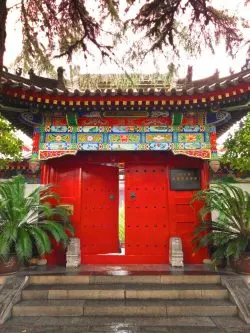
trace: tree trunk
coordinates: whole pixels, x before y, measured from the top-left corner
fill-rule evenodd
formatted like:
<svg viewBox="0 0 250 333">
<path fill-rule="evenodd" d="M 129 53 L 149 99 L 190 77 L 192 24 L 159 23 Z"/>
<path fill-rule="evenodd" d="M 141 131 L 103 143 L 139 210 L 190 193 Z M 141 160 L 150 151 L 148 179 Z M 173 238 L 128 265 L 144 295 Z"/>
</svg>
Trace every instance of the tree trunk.
<svg viewBox="0 0 250 333">
<path fill-rule="evenodd" d="M 6 33 L 6 29 L 7 11 L 7 0 L 0 0 L 0 75 L 3 68 L 3 61 L 5 49 Z"/>
</svg>

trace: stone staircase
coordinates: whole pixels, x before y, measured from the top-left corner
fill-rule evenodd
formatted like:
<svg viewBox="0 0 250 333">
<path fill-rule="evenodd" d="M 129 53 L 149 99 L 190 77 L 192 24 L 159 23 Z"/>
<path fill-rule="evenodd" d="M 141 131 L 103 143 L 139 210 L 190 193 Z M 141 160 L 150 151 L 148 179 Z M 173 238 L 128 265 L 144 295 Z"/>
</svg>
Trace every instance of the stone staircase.
<svg viewBox="0 0 250 333">
<path fill-rule="evenodd" d="M 123 317 L 142 316 L 153 317 L 218 316 L 230 316 L 237 315 L 237 307 L 230 301 L 228 291 L 221 284 L 220 275 L 136 275 L 130 276 L 72 275 L 38 275 L 34 276 L 30 276 L 29 284 L 22 292 L 22 300 L 14 306 L 12 312 L 12 316 L 34 316 L 38 317 L 43 316 L 86 316 L 111 316 Z"/>
</svg>

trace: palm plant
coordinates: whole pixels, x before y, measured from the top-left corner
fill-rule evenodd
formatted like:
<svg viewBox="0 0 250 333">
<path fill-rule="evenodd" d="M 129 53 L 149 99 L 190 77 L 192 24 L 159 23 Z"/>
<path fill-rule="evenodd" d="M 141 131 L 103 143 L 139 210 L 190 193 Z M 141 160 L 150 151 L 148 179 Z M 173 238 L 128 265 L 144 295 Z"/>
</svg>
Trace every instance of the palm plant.
<svg viewBox="0 0 250 333">
<path fill-rule="evenodd" d="M 239 187 L 227 184 L 218 184 L 210 189 L 197 192 L 194 196 L 191 202 L 193 203 L 198 200 L 204 202 L 204 204 L 199 213 L 201 217 L 201 224 L 195 229 L 194 243 L 196 243 L 196 250 L 197 250 L 205 246 L 213 246 L 215 250 L 211 256 L 215 263 L 224 258 L 234 258 L 238 259 L 242 253 L 250 250 L 250 194 Z M 208 218 L 213 211 L 217 212 L 217 217 L 214 221 L 210 221 Z"/>
<path fill-rule="evenodd" d="M 56 194 L 51 192 L 51 185 L 40 186 L 33 191 L 29 195 L 25 195 L 25 181 L 24 177 L 19 175 L 9 180 L 0 183 L 0 257 L 7 260 L 10 254 L 16 254 L 20 261 L 28 260 L 35 253 L 42 255 L 51 251 L 51 238 L 55 239 L 57 242 L 61 242 L 66 246 L 68 242 L 69 238 L 68 234 L 73 232 L 73 228 L 69 220 L 69 215 L 66 209 L 57 205 L 52 205 L 51 202 L 58 203 L 58 198 Z"/>
</svg>

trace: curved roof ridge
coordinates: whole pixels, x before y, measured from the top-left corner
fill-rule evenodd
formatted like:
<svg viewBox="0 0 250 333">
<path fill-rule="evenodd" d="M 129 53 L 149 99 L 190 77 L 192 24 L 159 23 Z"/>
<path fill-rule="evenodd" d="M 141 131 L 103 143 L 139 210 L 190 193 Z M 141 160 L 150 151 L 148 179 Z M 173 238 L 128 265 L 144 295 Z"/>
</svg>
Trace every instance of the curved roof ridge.
<svg viewBox="0 0 250 333">
<path fill-rule="evenodd" d="M 98 87 L 91 89 L 87 88 L 83 90 L 74 89 L 67 89 L 64 85 L 64 87 L 58 85 L 59 80 L 36 76 L 32 70 L 30 74 L 30 79 L 18 75 L 3 71 L 2 74 L 3 85 L 17 85 L 21 88 L 39 91 L 43 90 L 43 91 L 51 94 L 52 92 L 56 95 L 67 94 L 74 96 L 80 95 L 81 96 L 87 95 L 95 96 L 102 95 L 100 96 L 114 95 L 132 95 L 165 94 L 169 96 L 182 95 L 188 94 L 188 95 L 196 93 L 201 94 L 205 91 L 214 91 L 217 89 L 225 89 L 226 87 L 235 85 L 241 82 L 250 82 L 250 68 L 245 70 L 220 78 L 218 72 L 206 78 L 187 82 L 187 78 L 179 80 L 174 88 L 169 85 L 163 84 L 159 85 L 151 84 L 149 80 L 145 85 L 140 84 L 135 86 L 121 87 L 117 86 L 103 87 Z"/>
</svg>

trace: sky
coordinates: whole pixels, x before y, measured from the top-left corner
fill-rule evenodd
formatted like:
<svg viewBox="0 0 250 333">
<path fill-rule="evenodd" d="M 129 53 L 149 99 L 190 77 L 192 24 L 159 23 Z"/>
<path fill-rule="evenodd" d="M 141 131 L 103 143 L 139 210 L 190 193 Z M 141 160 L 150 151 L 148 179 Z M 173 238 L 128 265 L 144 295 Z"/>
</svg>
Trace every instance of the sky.
<svg viewBox="0 0 250 333">
<path fill-rule="evenodd" d="M 240 71 L 246 60 L 246 47 L 239 50 L 235 58 L 233 59 L 225 53 L 225 49 L 223 43 L 216 48 L 214 55 L 208 50 L 204 50 L 201 55 L 195 57 L 191 57 L 187 55 L 181 59 L 180 63 L 181 65 L 178 71 L 179 77 L 185 77 L 188 65 L 193 65 L 193 80 L 197 79 L 204 78 L 213 74 L 218 69 L 221 77 L 229 75 L 230 68 L 236 72 Z M 7 29 L 6 51 L 4 58 L 4 62 L 7 67 L 11 66 L 21 50 L 22 43 L 21 24 L 17 21 L 18 17 L 18 13 L 15 9 L 8 14 Z M 114 64 L 109 64 L 103 65 L 98 57 L 88 63 L 87 66 L 83 63 L 81 55 L 77 55 L 73 57 L 73 64 L 81 66 L 81 72 L 90 74 L 95 73 L 108 74 L 121 72 L 121 69 Z M 250 20 L 250 6 L 246 8 L 243 5 L 245 0 L 213 0 L 212 3 L 228 9 L 233 12 Z M 148 74 L 156 71 L 153 65 L 153 59 L 151 57 L 138 68 L 138 72 Z M 157 66 L 159 71 L 164 73 L 167 69 L 167 63 L 160 56 Z M 62 66 L 66 69 L 70 66 L 64 59 L 59 59 L 54 66 Z M 19 132 L 19 136 L 29 145 L 31 144 L 31 140 L 29 140 Z M 9 7 L 18 2 L 18 0 L 6 0 Z M 220 144 L 224 141 L 228 134 L 226 134 L 218 139 L 218 143 Z M 246 29 L 244 33 L 247 37 L 250 33 L 249 29 Z"/>
</svg>

